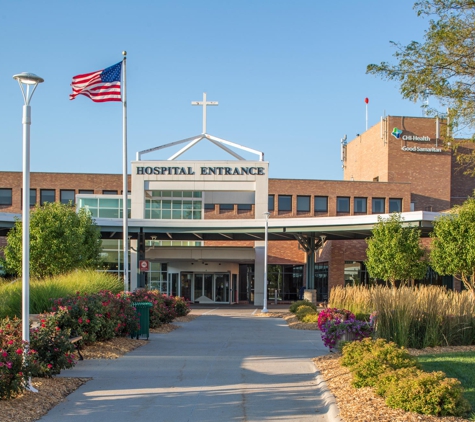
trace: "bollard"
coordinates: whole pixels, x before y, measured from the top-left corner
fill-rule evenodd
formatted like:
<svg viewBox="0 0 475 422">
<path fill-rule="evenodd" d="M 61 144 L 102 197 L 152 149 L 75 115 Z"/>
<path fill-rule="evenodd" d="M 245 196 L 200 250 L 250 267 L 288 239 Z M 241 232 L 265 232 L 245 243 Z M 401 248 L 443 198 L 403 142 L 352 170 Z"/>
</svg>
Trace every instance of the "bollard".
<svg viewBox="0 0 475 422">
<path fill-rule="evenodd" d="M 275 297 L 274 302 L 275 300 L 275 304 L 276 306 L 278 301 L 277 299 L 278 295 L 278 291 L 279 290 L 275 289 Z"/>
</svg>

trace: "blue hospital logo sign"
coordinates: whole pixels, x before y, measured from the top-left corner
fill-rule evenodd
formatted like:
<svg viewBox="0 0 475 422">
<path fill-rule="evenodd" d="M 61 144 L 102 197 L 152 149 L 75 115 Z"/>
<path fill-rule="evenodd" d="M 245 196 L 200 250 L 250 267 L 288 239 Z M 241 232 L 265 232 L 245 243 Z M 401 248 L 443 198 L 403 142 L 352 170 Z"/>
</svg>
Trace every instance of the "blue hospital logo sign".
<svg viewBox="0 0 475 422">
<path fill-rule="evenodd" d="M 400 138 L 402 134 L 402 130 L 400 130 L 396 127 L 394 127 L 392 133 L 391 131 L 392 137 L 393 135 L 396 139 L 400 139 Z"/>
</svg>

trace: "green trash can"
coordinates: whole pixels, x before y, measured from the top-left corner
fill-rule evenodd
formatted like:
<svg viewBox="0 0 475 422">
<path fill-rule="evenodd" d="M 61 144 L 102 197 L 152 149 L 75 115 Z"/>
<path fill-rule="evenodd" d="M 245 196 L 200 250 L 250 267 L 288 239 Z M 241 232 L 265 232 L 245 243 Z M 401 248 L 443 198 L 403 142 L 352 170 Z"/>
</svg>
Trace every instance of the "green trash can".
<svg viewBox="0 0 475 422">
<path fill-rule="evenodd" d="M 140 336 L 144 336 L 148 341 L 149 337 L 150 317 L 150 308 L 152 307 L 152 303 L 148 302 L 133 302 L 132 304 L 136 309 L 136 313 L 139 318 L 139 323 L 140 327 L 138 331 L 131 333 L 131 338 L 135 338 L 139 339 Z"/>
</svg>

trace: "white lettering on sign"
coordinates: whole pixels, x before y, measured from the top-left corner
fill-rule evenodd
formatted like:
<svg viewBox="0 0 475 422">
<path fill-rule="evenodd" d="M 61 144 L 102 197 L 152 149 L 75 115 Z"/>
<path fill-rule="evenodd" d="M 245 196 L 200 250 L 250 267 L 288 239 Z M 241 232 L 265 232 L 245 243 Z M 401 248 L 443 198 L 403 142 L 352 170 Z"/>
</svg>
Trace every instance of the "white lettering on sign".
<svg viewBox="0 0 475 422">
<path fill-rule="evenodd" d="M 431 147 L 432 148 L 413 147 L 407 147 L 405 146 L 401 148 L 403 151 L 410 152 L 428 152 L 441 153 L 443 149 L 439 148 Z"/>
<path fill-rule="evenodd" d="M 430 137 L 426 136 L 419 136 L 407 135 L 403 135 L 401 140 L 408 141 L 426 142 L 430 142 Z"/>
</svg>

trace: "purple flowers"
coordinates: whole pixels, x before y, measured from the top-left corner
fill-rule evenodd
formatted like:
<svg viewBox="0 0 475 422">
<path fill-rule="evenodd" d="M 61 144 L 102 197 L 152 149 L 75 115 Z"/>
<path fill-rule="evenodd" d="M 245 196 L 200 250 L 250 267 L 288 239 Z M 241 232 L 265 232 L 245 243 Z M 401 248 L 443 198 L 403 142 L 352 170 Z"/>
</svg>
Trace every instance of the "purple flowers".
<svg viewBox="0 0 475 422">
<path fill-rule="evenodd" d="M 319 313 L 319 322 L 318 322 L 323 342 L 326 347 L 335 348 L 340 340 L 348 340 L 346 341 L 359 340 L 371 336 L 373 329 L 372 325 L 364 321 L 356 320 L 354 314 L 347 310 L 334 308 L 328 308 Z"/>
</svg>

